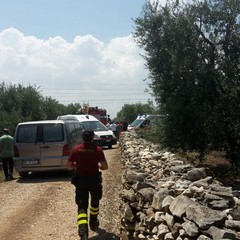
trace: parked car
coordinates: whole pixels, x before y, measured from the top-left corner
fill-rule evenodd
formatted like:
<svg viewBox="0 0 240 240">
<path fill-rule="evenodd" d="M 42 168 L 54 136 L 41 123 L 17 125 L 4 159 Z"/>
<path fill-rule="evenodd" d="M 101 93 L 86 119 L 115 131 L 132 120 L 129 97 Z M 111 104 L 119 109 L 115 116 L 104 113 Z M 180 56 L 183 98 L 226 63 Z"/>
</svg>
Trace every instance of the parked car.
<svg viewBox="0 0 240 240">
<path fill-rule="evenodd" d="M 114 145 L 118 142 L 117 141 L 116 137 L 113 132 L 109 129 L 101 122 L 98 119 L 91 115 L 80 114 L 72 115 L 68 114 L 70 115 L 57 116 L 59 117 L 56 119 L 63 120 L 78 120 L 84 127 L 85 128 L 91 128 L 94 132 L 94 140 L 98 146 L 107 146 L 108 148 L 112 148 L 112 145 Z"/>
<path fill-rule="evenodd" d="M 70 152 L 73 147 L 78 144 L 83 142 L 82 138 L 82 134 L 84 127 L 77 121 L 45 120 L 47 121 L 36 121 L 19 123 L 16 128 L 14 140 L 15 141 L 15 145 L 14 149 L 15 153 L 14 160 L 15 168 L 21 177 L 27 176 L 31 172 L 43 171 L 52 170 L 66 170 L 66 163 Z"/>
</svg>

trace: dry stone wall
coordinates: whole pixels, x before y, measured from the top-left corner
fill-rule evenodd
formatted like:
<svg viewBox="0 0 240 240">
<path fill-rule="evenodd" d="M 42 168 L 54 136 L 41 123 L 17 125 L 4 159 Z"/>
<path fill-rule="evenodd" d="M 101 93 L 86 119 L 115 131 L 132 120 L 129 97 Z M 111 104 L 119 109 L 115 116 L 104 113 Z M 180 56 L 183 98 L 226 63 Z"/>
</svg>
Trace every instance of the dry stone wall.
<svg viewBox="0 0 240 240">
<path fill-rule="evenodd" d="M 226 187 L 216 180 L 213 173 L 207 168 L 195 168 L 189 164 L 185 164 L 173 154 L 162 150 L 156 145 L 150 143 L 139 137 L 133 132 L 124 132 L 120 140 L 120 145 L 123 164 L 123 173 L 122 180 L 123 190 L 121 195 L 122 203 L 122 232 L 125 239 L 158 240 L 203 240 L 240 239 L 240 191 L 233 191 L 231 187 Z"/>
</svg>

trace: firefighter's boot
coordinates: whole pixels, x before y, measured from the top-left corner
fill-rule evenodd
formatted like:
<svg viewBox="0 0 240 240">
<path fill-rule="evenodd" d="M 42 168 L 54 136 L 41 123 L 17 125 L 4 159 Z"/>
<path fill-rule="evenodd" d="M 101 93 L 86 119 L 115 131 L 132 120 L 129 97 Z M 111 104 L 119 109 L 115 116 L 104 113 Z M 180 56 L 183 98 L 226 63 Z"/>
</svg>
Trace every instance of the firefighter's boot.
<svg viewBox="0 0 240 240">
<path fill-rule="evenodd" d="M 80 240 L 88 240 L 88 225 L 84 224 L 86 225 L 80 227 L 79 225 L 78 231 L 80 238 Z"/>
<path fill-rule="evenodd" d="M 91 223 L 88 225 L 90 225 L 90 229 L 93 231 L 96 231 L 99 227 L 99 221 L 97 218 L 94 220 L 89 222 Z"/>
<path fill-rule="evenodd" d="M 81 240 L 88 240 L 88 225 L 87 214 L 85 213 L 79 213 L 78 216 L 78 233 Z"/>
<path fill-rule="evenodd" d="M 92 231 L 96 231 L 97 230 L 99 226 L 99 222 L 97 216 L 98 218 L 99 211 L 99 207 L 92 207 L 91 205 L 90 210 L 90 219 L 89 224 L 90 228 Z"/>
<path fill-rule="evenodd" d="M 89 240 L 88 236 L 84 235 L 85 236 L 80 237 L 80 240 Z"/>
<path fill-rule="evenodd" d="M 90 215 L 90 217 L 89 226 L 92 231 L 96 231 L 97 230 L 99 226 L 99 222 L 96 215 Z"/>
</svg>

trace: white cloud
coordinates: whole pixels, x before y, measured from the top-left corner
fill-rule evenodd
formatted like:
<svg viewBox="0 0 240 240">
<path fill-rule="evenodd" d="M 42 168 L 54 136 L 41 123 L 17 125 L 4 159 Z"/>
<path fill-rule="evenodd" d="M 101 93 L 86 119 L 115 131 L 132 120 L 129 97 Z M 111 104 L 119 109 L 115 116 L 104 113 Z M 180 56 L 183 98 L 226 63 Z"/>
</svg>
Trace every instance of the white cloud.
<svg viewBox="0 0 240 240">
<path fill-rule="evenodd" d="M 139 54 L 141 50 L 134 41 L 131 35 L 125 37 L 113 39 L 107 44 L 102 42 L 90 35 L 82 36 L 76 36 L 73 42 L 68 42 L 59 36 L 45 40 L 38 39 L 33 36 L 24 36 L 19 30 L 12 28 L 0 32 L 0 81 L 16 84 L 19 83 L 24 85 L 35 84 L 41 87 L 42 93 L 46 96 L 51 96 L 55 99 L 64 104 L 79 102 L 80 104 L 89 100 L 90 105 L 106 108 L 113 118 L 125 103 L 144 102 L 150 97 L 145 94 L 143 89 L 146 88 L 146 84 L 143 80 L 147 77 L 147 71 L 144 66 L 144 61 Z"/>
</svg>

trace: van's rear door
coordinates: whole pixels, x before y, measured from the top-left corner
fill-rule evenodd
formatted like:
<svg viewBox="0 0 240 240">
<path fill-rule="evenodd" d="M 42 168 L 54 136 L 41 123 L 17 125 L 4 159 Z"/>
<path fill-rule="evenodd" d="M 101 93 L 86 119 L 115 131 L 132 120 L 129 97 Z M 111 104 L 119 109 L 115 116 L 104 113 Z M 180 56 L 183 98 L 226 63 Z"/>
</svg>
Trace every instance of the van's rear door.
<svg viewBox="0 0 240 240">
<path fill-rule="evenodd" d="M 66 143 L 65 138 L 64 128 L 62 123 L 50 123 L 46 124 L 42 124 L 41 127 L 42 130 L 41 133 L 40 149 L 41 161 L 40 165 L 43 167 L 60 166 L 62 165 L 62 160 L 63 147 L 65 143 Z"/>
<path fill-rule="evenodd" d="M 36 165 L 40 164 L 40 150 L 38 141 L 37 141 L 39 133 L 37 124 L 28 124 L 26 125 L 19 125 L 17 131 L 17 135 L 15 140 L 19 153 L 20 158 L 19 160 L 19 164 L 23 166 Z"/>
</svg>

